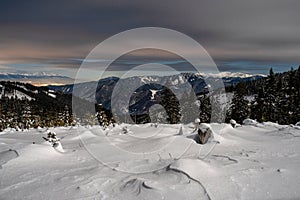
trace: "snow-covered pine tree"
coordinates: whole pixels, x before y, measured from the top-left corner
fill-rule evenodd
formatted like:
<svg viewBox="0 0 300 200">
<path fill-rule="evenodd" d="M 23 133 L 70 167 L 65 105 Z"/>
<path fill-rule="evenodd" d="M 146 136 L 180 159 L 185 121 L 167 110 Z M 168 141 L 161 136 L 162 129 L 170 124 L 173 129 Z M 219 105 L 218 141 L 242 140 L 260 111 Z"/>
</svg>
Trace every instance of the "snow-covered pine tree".
<svg viewBox="0 0 300 200">
<path fill-rule="evenodd" d="M 6 128 L 6 124 L 5 119 L 3 114 L 2 101 L 0 104 L 0 131 L 2 131 Z"/>
<path fill-rule="evenodd" d="M 271 67 L 268 78 L 265 93 L 266 91 L 265 104 L 266 108 L 265 109 L 265 115 L 267 119 L 265 120 L 275 122 L 277 118 L 276 114 L 277 114 L 276 108 L 275 105 L 277 96 L 278 98 L 276 87 L 276 81 L 274 73 L 272 68 Z"/>
<path fill-rule="evenodd" d="M 63 108 L 60 108 L 58 114 L 57 112 L 57 117 L 55 121 L 55 126 L 65 126 L 65 118 Z"/>
<path fill-rule="evenodd" d="M 250 119 L 255 119 L 259 122 L 261 122 L 265 121 L 266 117 L 265 116 L 265 109 L 264 103 L 265 105 L 264 97 L 265 99 L 264 87 L 263 89 L 262 87 L 258 89 L 258 94 L 255 95 L 254 101 L 251 102 L 251 107 L 250 105 L 251 111 Z"/>
<path fill-rule="evenodd" d="M 200 109 L 199 107 L 200 111 L 199 118 L 201 121 L 201 122 L 205 123 L 209 123 L 211 118 L 211 113 L 212 109 L 211 106 L 210 97 L 206 94 L 204 94 L 199 97 L 200 105 Z"/>
<path fill-rule="evenodd" d="M 24 103 L 22 113 L 21 119 L 22 125 L 23 126 L 22 129 L 24 128 L 25 129 L 29 129 L 31 127 L 32 121 L 32 115 L 31 108 L 29 104 L 28 100 L 24 100 Z"/>
<path fill-rule="evenodd" d="M 68 106 L 66 105 L 65 105 L 63 113 L 63 117 L 64 123 L 65 126 L 69 126 L 72 125 L 73 119 L 72 114 L 71 114 Z"/>
<path fill-rule="evenodd" d="M 283 76 L 279 76 L 277 83 L 277 87 L 276 89 L 277 93 L 276 97 L 275 106 L 276 118 L 276 122 L 280 123 L 281 124 L 285 124 L 289 115 L 290 105 L 289 106 L 289 101 L 290 95 L 286 95 L 289 93 L 288 90 L 288 81 L 283 78 Z"/>
<path fill-rule="evenodd" d="M 199 101 L 196 96 L 193 88 L 192 87 L 190 91 L 188 94 L 185 90 L 182 96 L 181 102 L 183 102 L 183 105 L 181 105 L 181 110 L 182 120 L 180 120 L 184 123 L 189 123 L 194 121 L 195 117 L 198 117 L 199 115 L 199 109 L 195 109 L 195 108 L 199 108 L 198 103 L 199 105 Z"/>
<path fill-rule="evenodd" d="M 241 124 L 242 123 L 244 119 L 248 118 L 250 113 L 249 102 L 249 101 L 245 99 L 245 95 L 247 94 L 247 91 L 243 82 L 241 82 L 236 85 L 236 90 L 233 97 L 230 109 L 231 111 L 231 118 L 235 120 L 239 123 Z"/>
<path fill-rule="evenodd" d="M 299 66 L 296 72 L 295 79 L 295 90 L 296 90 L 294 98 L 295 98 L 294 100 L 296 109 L 295 110 L 295 114 L 293 115 L 295 120 L 293 122 L 297 123 L 298 120 L 299 122 L 300 116 L 300 66 Z"/>
<path fill-rule="evenodd" d="M 299 119 L 299 114 L 300 100 L 299 96 L 300 90 L 300 84 L 299 67 L 298 70 L 291 70 L 289 74 L 288 87 L 289 88 L 287 98 L 289 106 L 289 110 L 288 115 L 289 123 L 295 124 Z"/>
<path fill-rule="evenodd" d="M 102 104 L 98 104 L 97 106 L 96 104 L 96 109 L 97 111 L 96 116 L 100 126 L 104 127 L 104 128 L 108 127 L 110 122 L 109 121 L 108 117 L 104 109 L 103 108 Z"/>
<path fill-rule="evenodd" d="M 215 95 L 214 94 L 211 98 L 211 120 L 209 121 L 217 123 L 222 123 L 226 116 L 224 115 L 226 115 L 225 108 L 223 108 L 219 98 Z"/>
<path fill-rule="evenodd" d="M 149 114 L 151 121 L 151 123 L 167 123 L 167 120 L 166 120 L 168 117 L 166 112 L 163 106 L 159 104 L 155 104 L 149 108 Z"/>
<path fill-rule="evenodd" d="M 83 123 L 83 125 L 88 125 L 92 126 L 98 124 L 97 117 L 93 114 L 89 112 L 85 113 L 85 114 L 82 121 Z"/>
<path fill-rule="evenodd" d="M 189 102 L 190 104 L 188 94 L 185 90 L 181 98 L 181 102 L 183 102 L 183 105 L 182 103 L 180 110 L 181 108 L 181 120 L 183 123 L 187 123 L 189 121 L 188 117 L 189 119 L 189 115 L 188 112 L 184 112 L 187 111 L 189 107 Z"/>
<path fill-rule="evenodd" d="M 168 116 L 167 121 L 171 124 L 175 124 L 179 122 L 181 117 L 180 109 L 180 105 L 178 100 L 177 98 L 171 90 L 172 89 L 169 89 L 171 86 L 170 82 L 168 82 L 164 85 L 166 86 L 163 90 L 163 92 L 161 104 L 165 109 Z"/>
</svg>

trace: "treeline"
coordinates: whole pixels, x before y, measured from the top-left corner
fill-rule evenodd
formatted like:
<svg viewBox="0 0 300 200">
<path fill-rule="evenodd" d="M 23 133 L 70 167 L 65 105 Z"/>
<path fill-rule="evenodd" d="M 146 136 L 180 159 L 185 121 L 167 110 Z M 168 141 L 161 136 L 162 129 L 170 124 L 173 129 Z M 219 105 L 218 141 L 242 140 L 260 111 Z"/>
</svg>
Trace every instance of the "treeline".
<svg viewBox="0 0 300 200">
<path fill-rule="evenodd" d="M 81 116 L 76 116 L 72 111 L 72 96 L 60 93 L 55 93 L 53 90 L 52 98 L 47 87 L 36 87 L 28 84 L 13 82 L 0 82 L 0 132 L 7 128 L 13 128 L 21 131 L 29 128 L 67 126 L 74 126 L 79 124 L 90 125 L 99 124 L 103 126 L 107 126 L 114 121 L 113 120 L 109 111 L 103 109 L 101 105 L 95 105 L 96 114 L 86 113 Z"/>
<path fill-rule="evenodd" d="M 260 122 L 270 121 L 282 124 L 296 124 L 300 119 L 300 67 L 296 70 L 293 69 L 287 72 L 275 74 L 271 68 L 268 77 L 252 81 L 242 82 L 226 88 L 226 92 L 233 93 L 233 97 L 229 105 L 221 101 L 222 91 L 215 91 L 211 94 L 206 93 L 200 94 L 195 98 L 193 89 L 189 92 L 184 93 L 181 100 L 184 104 L 180 105 L 177 98 L 168 87 L 164 88 L 158 102 L 160 108 L 153 113 L 137 114 L 136 107 L 129 107 L 131 120 L 136 123 L 146 123 L 151 122 L 176 124 L 180 122 L 189 123 L 194 121 L 195 116 L 199 117 L 202 122 L 221 122 L 225 121 L 228 122 L 233 119 L 240 123 L 247 118 L 255 119 Z M 50 91 L 47 87 L 36 87 L 29 84 L 10 82 L 0 82 L 0 131 L 9 128 L 14 128 L 17 130 L 22 130 L 30 128 L 46 127 L 84 125 L 93 125 L 100 124 L 103 128 L 120 121 L 125 123 L 127 119 L 118 119 L 117 116 L 113 116 L 110 110 L 99 104 L 87 103 L 96 108 L 94 113 L 87 113 L 85 107 L 87 104 L 86 100 L 77 100 L 76 110 L 81 110 L 76 116 L 72 111 L 72 95 L 65 94 L 52 91 L 53 95 L 49 95 Z M 26 95 L 31 98 L 21 97 L 17 97 L 16 90 Z M 194 109 L 196 103 L 199 109 Z"/>
<path fill-rule="evenodd" d="M 229 109 L 227 115 L 227 122 L 231 118 L 240 123 L 247 118 L 255 119 L 259 122 L 263 122 L 267 121 L 276 122 L 280 124 L 296 124 L 300 119 L 300 67 L 296 70 L 292 69 L 287 72 L 274 74 L 272 67 L 268 76 L 268 77 L 252 82 L 241 82 L 233 87 L 234 95 Z M 253 95 L 254 99 L 250 100 L 245 97 Z"/>
<path fill-rule="evenodd" d="M 12 96 L 11 98 L 5 97 L 0 98 L 0 132 L 6 128 L 14 128 L 17 130 L 22 130 L 31 128 L 60 126 L 71 125 L 73 122 L 73 117 L 71 111 L 67 105 L 63 106 L 58 106 L 49 102 L 47 106 L 42 106 L 35 100 L 29 100 L 24 97 L 20 99 Z"/>
<path fill-rule="evenodd" d="M 179 105 L 177 100 L 173 98 L 171 94 L 167 98 L 167 106 L 161 104 L 167 112 L 164 114 L 162 112 L 155 115 L 160 116 L 155 118 L 156 122 L 166 121 L 168 123 L 179 123 L 177 122 L 189 123 L 194 121 L 196 116 L 203 122 L 209 123 L 212 122 L 228 122 L 232 119 L 236 120 L 238 123 L 242 123 L 244 119 L 250 118 L 262 122 L 270 121 L 282 124 L 294 124 L 300 121 L 300 67 L 296 70 L 292 69 L 287 72 L 274 74 L 272 67 L 268 76 L 263 78 L 250 81 L 242 81 L 234 85 L 225 87 L 227 94 L 222 91 L 214 91 L 211 93 L 198 94 L 197 99 L 194 99 L 193 90 L 188 93 L 184 93 L 182 99 L 184 103 L 183 105 Z M 137 116 L 137 123 L 150 122 L 150 117 L 144 116 Z M 230 99 L 230 94 L 234 94 L 230 102 L 223 102 L 224 95 L 229 95 L 226 99 Z M 194 109 L 192 105 L 196 103 L 199 109 Z M 177 116 L 169 121 L 170 116 Z"/>
<path fill-rule="evenodd" d="M 95 105 L 96 112 L 92 114 L 93 113 L 86 113 L 82 116 L 78 117 L 73 113 L 71 108 L 67 105 L 62 106 L 62 105 L 53 104 L 49 103 L 48 106 L 43 106 L 35 100 L 29 100 L 23 97 L 21 99 L 13 97 L 2 97 L 0 100 L 0 132 L 7 128 L 13 128 L 18 131 L 22 131 L 26 129 L 33 128 L 37 128 L 65 126 L 88 125 L 96 125 L 98 124 L 104 127 L 106 127 L 115 122 L 110 113 L 110 112 L 103 109 L 101 105 Z"/>
</svg>

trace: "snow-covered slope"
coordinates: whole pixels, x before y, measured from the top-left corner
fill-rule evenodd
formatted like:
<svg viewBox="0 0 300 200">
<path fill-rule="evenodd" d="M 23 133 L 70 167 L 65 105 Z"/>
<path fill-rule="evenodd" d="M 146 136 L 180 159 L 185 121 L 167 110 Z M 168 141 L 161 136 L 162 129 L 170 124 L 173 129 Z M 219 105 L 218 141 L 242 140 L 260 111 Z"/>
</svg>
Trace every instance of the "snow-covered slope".
<svg viewBox="0 0 300 200">
<path fill-rule="evenodd" d="M 48 88 L 44 87 L 37 87 L 30 84 L 26 84 L 18 82 L 0 82 L 0 98 L 6 97 L 9 98 L 13 97 L 17 99 L 24 99 L 33 100 L 37 98 L 40 98 L 42 95 L 50 97 L 52 99 L 56 99 L 58 93 L 53 90 L 49 90 Z"/>
<path fill-rule="evenodd" d="M 272 123 L 266 123 L 253 126 L 247 125 L 234 129 L 225 124 L 211 124 L 215 137 L 215 141 L 205 145 L 196 144 L 193 139 L 192 125 L 185 125 L 181 131 L 181 125 L 160 125 L 156 128 L 148 124 L 142 125 L 120 125 L 105 131 L 96 126 L 91 128 L 81 127 L 49 129 L 55 131 L 61 139 L 65 153 L 58 152 L 41 138 L 46 135 L 46 130 L 42 129 L 25 132 L 18 132 L 7 130 L 0 135 L 0 196 L 2 200 L 21 199 L 122 199 L 186 199 L 190 200 L 203 199 L 300 199 L 300 144 L 300 130 L 290 126 L 282 126 Z M 129 132 L 124 134 L 125 126 Z"/>
<path fill-rule="evenodd" d="M 3 97 L 7 97 L 9 98 L 14 97 L 18 99 L 25 99 L 23 98 L 30 100 L 35 99 L 33 98 L 21 91 L 17 90 L 15 90 L 11 92 L 5 92 L 5 86 L 0 84 L 0 100 Z M 26 89 L 24 86 L 22 89 L 26 90 Z"/>
</svg>

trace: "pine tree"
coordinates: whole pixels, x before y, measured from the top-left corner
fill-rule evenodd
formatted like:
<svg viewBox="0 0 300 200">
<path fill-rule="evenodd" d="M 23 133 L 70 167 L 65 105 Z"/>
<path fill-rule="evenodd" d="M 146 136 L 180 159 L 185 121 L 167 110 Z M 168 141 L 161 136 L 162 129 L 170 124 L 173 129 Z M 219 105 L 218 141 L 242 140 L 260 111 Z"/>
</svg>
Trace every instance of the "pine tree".
<svg viewBox="0 0 300 200">
<path fill-rule="evenodd" d="M 64 108 L 63 115 L 64 125 L 67 126 L 68 126 L 72 125 L 73 119 L 68 106 L 66 104 Z"/>
<path fill-rule="evenodd" d="M 260 86 L 258 86 L 258 92 L 255 96 L 254 102 L 253 100 L 251 103 L 251 113 L 250 117 L 253 119 L 255 119 L 259 122 L 263 122 L 266 121 L 265 102 L 265 96 L 264 87 Z"/>
<path fill-rule="evenodd" d="M 166 112 L 163 106 L 159 104 L 156 104 L 152 106 L 149 109 L 149 113 L 151 121 L 151 123 L 167 123 L 167 120 L 166 120 L 168 117 Z"/>
<path fill-rule="evenodd" d="M 31 108 L 29 104 L 28 100 L 24 100 L 24 102 L 22 114 L 21 120 L 22 124 L 22 130 L 25 129 L 29 129 L 31 127 L 32 121 L 32 117 Z"/>
<path fill-rule="evenodd" d="M 272 68 L 271 67 L 267 81 L 266 89 L 265 106 L 265 112 L 266 120 L 269 121 L 276 121 L 277 116 L 276 115 L 277 111 L 275 106 L 277 94 L 276 86 L 276 82 L 274 73 Z"/>
<path fill-rule="evenodd" d="M 199 119 L 202 121 L 200 122 L 208 123 L 210 122 L 211 116 L 212 107 L 211 106 L 210 97 L 206 94 L 199 96 L 200 104 L 200 106 L 199 111 L 200 109 Z"/>
<path fill-rule="evenodd" d="M 269 74 L 269 75 L 265 81 L 260 84 L 257 90 L 258 90 L 258 94 L 256 95 L 255 100 L 251 105 L 251 118 L 253 118 L 260 122 L 269 121 L 273 121 L 275 122 L 278 118 L 278 112 L 279 112 L 276 108 L 276 103 L 280 102 L 279 101 L 278 98 L 277 87 L 281 87 L 282 83 L 276 82 L 276 77 L 274 73 L 272 68 L 271 67 Z"/>
<path fill-rule="evenodd" d="M 0 99 L 0 132 L 3 131 L 6 127 L 5 119 L 3 113 L 2 102 Z"/>
<path fill-rule="evenodd" d="M 245 99 L 245 95 L 247 94 L 247 91 L 243 82 L 239 82 L 236 87 L 236 91 L 234 94 L 231 105 L 230 109 L 231 111 L 231 118 L 235 120 L 239 123 L 242 123 L 244 119 L 248 118 L 250 113 L 249 102 L 249 101 Z"/>
<path fill-rule="evenodd" d="M 199 117 L 199 106 L 196 104 L 199 104 L 199 101 L 198 101 L 193 88 L 192 87 L 189 93 L 189 94 L 185 91 L 183 94 L 181 101 L 183 104 L 181 107 L 182 123 L 189 123 L 194 121 L 195 119 L 195 118 Z"/>
<path fill-rule="evenodd" d="M 104 109 L 103 108 L 102 104 L 98 104 L 97 106 L 96 104 L 96 109 L 97 111 L 96 116 L 100 126 L 104 127 L 104 128 L 108 127 L 110 123 L 107 115 Z"/>
<path fill-rule="evenodd" d="M 226 119 L 226 115 L 225 108 L 221 105 L 220 98 L 219 100 L 216 96 L 212 96 L 211 99 L 211 118 L 210 122 L 220 123 L 224 122 L 225 117 Z"/>
<path fill-rule="evenodd" d="M 57 116 L 55 122 L 55 126 L 65 126 L 65 119 L 64 112 L 62 108 L 60 108 L 58 114 L 57 112 Z"/>
<path fill-rule="evenodd" d="M 95 115 L 89 112 L 85 114 L 82 121 L 83 121 L 83 125 L 88 125 L 92 126 L 98 124 L 97 119 Z"/>
<path fill-rule="evenodd" d="M 178 100 L 174 94 L 169 88 L 171 87 L 171 85 L 168 81 L 165 85 L 166 86 L 163 90 L 162 101 L 161 99 L 161 104 L 165 109 L 168 116 L 167 121 L 171 124 L 175 124 L 179 122 L 181 117 L 180 109 L 180 105 Z"/>
</svg>

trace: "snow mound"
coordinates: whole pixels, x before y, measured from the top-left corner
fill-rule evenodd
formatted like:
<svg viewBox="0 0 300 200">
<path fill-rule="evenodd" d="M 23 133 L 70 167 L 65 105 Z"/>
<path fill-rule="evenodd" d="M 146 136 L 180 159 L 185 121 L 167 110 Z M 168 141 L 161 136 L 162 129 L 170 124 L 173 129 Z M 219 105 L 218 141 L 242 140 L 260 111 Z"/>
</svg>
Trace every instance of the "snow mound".
<svg viewBox="0 0 300 200">
<path fill-rule="evenodd" d="M 230 124 L 236 125 L 237 123 L 235 120 L 231 119 L 230 122 Z"/>
<path fill-rule="evenodd" d="M 57 151 L 61 153 L 64 153 L 65 151 L 62 146 L 60 142 L 59 141 L 56 145 L 55 144 L 53 148 Z"/>
<path fill-rule="evenodd" d="M 287 128 L 290 126 L 288 125 L 279 125 L 278 123 L 270 122 L 263 122 L 263 125 L 276 128 L 278 129 L 282 129 Z"/>
<path fill-rule="evenodd" d="M 211 125 L 206 123 L 202 123 L 199 125 L 199 129 L 203 132 L 204 132 L 209 129 L 212 130 L 211 126 L 209 126 Z"/>
<path fill-rule="evenodd" d="M 259 126 L 259 123 L 255 120 L 247 118 L 248 119 L 243 120 L 243 124 L 246 125 L 255 126 Z"/>
</svg>

